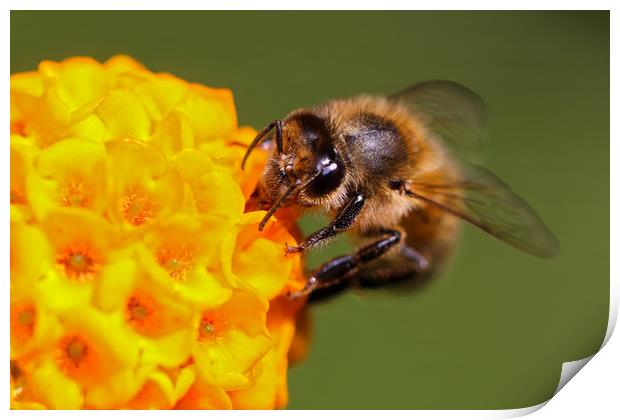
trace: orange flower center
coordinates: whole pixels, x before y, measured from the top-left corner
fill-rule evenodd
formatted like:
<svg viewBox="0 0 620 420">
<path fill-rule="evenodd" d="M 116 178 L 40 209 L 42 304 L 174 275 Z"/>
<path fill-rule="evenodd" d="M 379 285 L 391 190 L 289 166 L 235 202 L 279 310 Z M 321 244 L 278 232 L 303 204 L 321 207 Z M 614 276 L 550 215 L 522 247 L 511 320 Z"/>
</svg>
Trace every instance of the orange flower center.
<svg viewBox="0 0 620 420">
<path fill-rule="evenodd" d="M 19 306 L 11 309 L 11 335 L 16 339 L 20 341 L 25 341 L 32 337 L 36 320 L 36 310 L 33 304 L 28 304 Z"/>
<path fill-rule="evenodd" d="M 191 184 L 190 187 L 194 197 L 194 201 L 197 209 L 199 213 L 204 213 L 208 212 L 212 205 L 213 199 L 209 195 L 204 189 L 200 187 L 200 184 L 196 182 Z"/>
<path fill-rule="evenodd" d="M 27 203 L 24 195 L 21 193 L 15 190 L 11 190 L 10 193 L 10 203 L 13 204 L 25 204 Z"/>
<path fill-rule="evenodd" d="M 125 316 L 130 325 L 136 330 L 141 333 L 150 335 L 156 331 L 153 330 L 158 328 L 155 310 L 156 305 L 151 298 L 141 295 L 139 296 L 134 294 L 129 299 L 126 306 Z"/>
<path fill-rule="evenodd" d="M 35 398 L 28 390 L 26 377 L 24 373 L 18 364 L 15 360 L 10 360 L 10 376 L 13 384 L 13 388 L 11 398 L 16 401 L 31 401 Z"/>
<path fill-rule="evenodd" d="M 209 341 L 221 337 L 227 326 L 228 323 L 221 312 L 208 311 L 203 313 L 198 330 L 198 339 L 201 341 Z"/>
<path fill-rule="evenodd" d="M 57 361 L 62 371 L 66 374 L 71 375 L 79 372 L 81 367 L 85 365 L 91 355 L 89 349 L 88 343 L 80 337 L 76 335 L 72 335 L 61 338 L 58 348 L 58 354 Z"/>
<path fill-rule="evenodd" d="M 129 301 L 127 305 L 127 316 L 129 321 L 133 322 L 142 323 L 150 316 L 153 311 L 137 298 L 134 296 L 132 296 Z"/>
<path fill-rule="evenodd" d="M 133 225 L 138 226 L 150 222 L 155 216 L 157 210 L 155 201 L 150 193 L 143 188 L 137 185 L 133 185 L 126 190 L 120 199 L 120 207 L 124 220 Z"/>
<path fill-rule="evenodd" d="M 11 121 L 10 126 L 10 132 L 24 136 L 26 135 L 26 131 L 25 129 L 26 125 L 25 121 Z"/>
<path fill-rule="evenodd" d="M 15 360 L 11 360 L 10 363 L 10 373 L 12 380 L 16 380 L 20 379 L 23 375 L 23 373 L 21 369 Z"/>
<path fill-rule="evenodd" d="M 177 247 L 173 248 L 161 248 L 157 254 L 157 259 L 160 265 L 177 281 L 184 281 L 187 273 L 194 265 L 194 256 L 192 251 L 186 247 Z"/>
<path fill-rule="evenodd" d="M 101 263 L 99 257 L 88 247 L 78 246 L 80 247 L 70 247 L 57 255 L 57 263 L 66 276 L 81 283 L 91 280 L 99 271 L 101 267 Z"/>
<path fill-rule="evenodd" d="M 59 199 L 59 204 L 68 207 L 81 207 L 86 208 L 90 206 L 91 198 L 89 193 L 82 182 L 71 180 L 61 189 Z"/>
</svg>

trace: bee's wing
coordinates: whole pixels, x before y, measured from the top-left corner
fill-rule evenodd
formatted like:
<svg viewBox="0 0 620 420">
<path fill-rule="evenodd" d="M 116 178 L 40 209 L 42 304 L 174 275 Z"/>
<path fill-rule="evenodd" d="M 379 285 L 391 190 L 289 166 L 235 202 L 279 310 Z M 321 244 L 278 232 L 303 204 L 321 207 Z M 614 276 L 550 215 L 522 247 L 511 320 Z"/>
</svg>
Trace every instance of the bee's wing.
<svg viewBox="0 0 620 420">
<path fill-rule="evenodd" d="M 410 184 L 408 195 L 431 204 L 457 216 L 505 242 L 527 253 L 540 257 L 549 258 L 559 254 L 559 242 L 531 207 L 505 183 L 488 170 L 468 162 L 458 162 L 459 166 L 458 174 L 446 180 L 445 175 L 441 175 L 444 179 L 440 182 L 427 182 L 423 180 L 441 179 L 430 174 L 421 177 L 417 183 L 414 179 Z"/>
<path fill-rule="evenodd" d="M 471 161 L 480 161 L 482 147 L 485 137 L 486 112 L 484 102 L 480 96 L 471 90 L 455 82 L 438 80 L 418 83 L 400 92 L 390 96 L 389 99 L 402 103 L 416 116 L 453 151 Z"/>
</svg>

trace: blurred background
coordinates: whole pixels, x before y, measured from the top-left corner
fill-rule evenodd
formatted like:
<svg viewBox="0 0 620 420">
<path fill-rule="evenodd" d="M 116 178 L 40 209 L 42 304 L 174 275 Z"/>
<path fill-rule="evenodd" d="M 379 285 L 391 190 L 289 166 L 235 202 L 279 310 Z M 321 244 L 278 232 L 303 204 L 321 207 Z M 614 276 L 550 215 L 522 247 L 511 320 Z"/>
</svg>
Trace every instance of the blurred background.
<svg viewBox="0 0 620 420">
<path fill-rule="evenodd" d="M 117 53 L 130 54 L 154 71 L 166 71 L 191 81 L 230 88 L 234 92 L 240 123 L 258 128 L 296 108 L 317 104 L 331 98 L 363 93 L 391 93 L 420 80 L 450 79 L 474 89 L 486 100 L 489 112 L 489 135 L 485 165 L 507 182 L 535 208 L 561 242 L 562 255 L 551 261 L 532 258 L 468 226 L 451 266 L 431 284 L 410 294 L 351 293 L 312 309 L 314 334 L 309 359 L 290 369 L 290 409 L 517 408 L 537 404 L 551 397 L 559 380 L 562 362 L 583 358 L 598 351 L 607 327 L 609 299 L 609 12 L 74 12 L 11 12 L 11 17 L 11 73 L 34 69 L 42 59 L 61 60 L 69 56 L 86 55 L 104 60 Z M 345 239 L 310 256 L 313 265 L 351 249 Z M 302 221 L 306 233 L 323 223 L 319 216 Z"/>
</svg>

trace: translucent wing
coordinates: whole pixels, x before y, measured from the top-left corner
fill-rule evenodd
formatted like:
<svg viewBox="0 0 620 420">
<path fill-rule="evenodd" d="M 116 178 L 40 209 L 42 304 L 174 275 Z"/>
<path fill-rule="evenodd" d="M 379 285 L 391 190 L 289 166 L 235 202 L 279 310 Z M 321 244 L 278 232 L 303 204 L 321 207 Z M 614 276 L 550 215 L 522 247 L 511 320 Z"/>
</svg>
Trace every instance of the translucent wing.
<svg viewBox="0 0 620 420">
<path fill-rule="evenodd" d="M 480 96 L 471 90 L 457 83 L 449 81 L 427 81 L 416 84 L 388 98 L 403 104 L 416 116 L 453 151 L 471 161 L 479 162 L 485 137 L 486 112 L 484 102 Z"/>
<path fill-rule="evenodd" d="M 555 256 L 559 251 L 559 242 L 532 208 L 506 184 L 489 171 L 474 164 L 458 162 L 458 175 L 448 176 L 443 172 L 434 174 L 430 173 L 422 175 L 419 180 L 412 180 L 408 185 L 406 193 L 411 196 L 455 215 L 503 241 L 525 252 L 539 257 L 548 258 Z"/>
<path fill-rule="evenodd" d="M 506 184 L 489 171 L 473 163 L 479 161 L 485 137 L 486 112 L 484 102 L 481 97 L 471 90 L 457 83 L 449 81 L 427 81 L 412 86 L 390 97 L 390 99 L 405 105 L 435 136 L 445 147 L 450 158 L 446 167 L 422 174 L 408 183 L 406 193 L 415 198 L 442 209 L 476 226 L 484 231 L 521 250 L 533 255 L 546 258 L 556 255 L 559 250 L 558 241 L 531 207 Z"/>
</svg>

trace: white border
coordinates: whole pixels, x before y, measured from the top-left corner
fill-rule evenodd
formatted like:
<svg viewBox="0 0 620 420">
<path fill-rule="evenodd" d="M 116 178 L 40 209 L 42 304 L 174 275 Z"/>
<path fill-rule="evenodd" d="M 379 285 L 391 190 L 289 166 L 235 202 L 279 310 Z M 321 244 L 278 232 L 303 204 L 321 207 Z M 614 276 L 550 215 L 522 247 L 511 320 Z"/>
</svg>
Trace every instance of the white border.
<svg viewBox="0 0 620 420">
<path fill-rule="evenodd" d="M 619 295 L 617 267 L 619 226 L 612 216 L 611 221 L 611 279 L 609 323 L 604 343 L 605 348 L 597 355 L 581 375 L 579 380 L 567 383 L 592 357 L 578 361 L 568 362 L 563 365 L 561 378 L 556 394 L 565 384 L 567 388 L 552 399 L 547 408 L 536 413 L 536 417 L 542 419 L 558 418 L 571 419 L 596 414 L 593 418 L 616 418 L 619 412 L 618 391 L 620 368 L 620 341 L 616 338 L 610 340 L 617 319 Z M 526 0 L 516 1 L 441 1 L 411 2 L 391 0 L 381 0 L 381 10 L 404 10 L 414 8 L 420 10 L 439 10 L 462 9 L 464 5 L 473 10 L 493 9 L 498 10 L 528 9 L 551 10 L 594 9 L 611 11 L 611 45 L 618 47 L 618 13 L 612 1 L 594 0 L 584 2 L 569 0 L 555 2 Z M 160 0 L 108 1 L 94 0 L 89 2 L 63 0 L 53 1 L 9 1 L 3 2 L 7 6 L 0 18 L 0 25 L 4 47 L 0 56 L 3 68 L 9 69 L 10 27 L 10 10 L 70 10 L 74 9 L 115 10 L 138 10 L 147 9 L 170 10 L 193 10 L 201 8 L 199 3 L 189 0 L 164 1 Z M 277 1 L 246 1 L 231 0 L 218 4 L 207 4 L 211 10 L 275 9 L 299 10 L 322 9 L 376 9 L 377 3 L 365 0 L 351 1 L 315 0 L 307 2 Z M 462 418 L 501 418 L 521 416 L 534 412 L 545 406 L 547 402 L 535 406 L 513 410 L 427 411 L 383 411 L 379 414 L 397 418 L 444 418 L 448 416 Z M 8 411 L 9 380 L 9 345 L 6 339 L 1 351 L 0 360 L 4 360 L 0 374 L 2 381 L 2 405 Z M 9 211 L 7 205 L 2 212 L 3 221 L 1 225 L 5 240 L 0 242 L 3 257 L 2 264 L 5 282 L 9 277 L 9 241 Z M 617 75 L 611 79 L 611 116 L 617 110 L 618 86 L 616 82 L 619 69 L 617 52 L 611 47 L 611 75 Z M 9 133 L 9 80 L 6 76 L 1 85 L 2 97 L 3 133 Z M 1 196 L 8 197 L 9 174 L 9 143 L 5 140 L 3 156 Z M 312 411 L 277 411 L 273 412 L 252 412 L 252 417 L 294 416 L 301 419 L 315 417 Z M 620 169 L 611 164 L 611 214 L 618 214 L 617 183 Z M 2 337 L 8 337 L 10 296 L 5 292 L 2 296 L 3 308 Z M 617 123 L 611 119 L 611 138 L 617 139 L 610 144 L 610 165 L 613 158 L 618 162 Z M 82 417 L 83 412 L 46 412 L 45 416 Z M 338 411 L 325 414 L 352 415 L 356 417 L 375 416 L 375 412 L 342 412 Z M 227 413 L 215 412 L 207 414 L 215 418 L 245 416 L 247 412 Z M 11 411 L 10 416 L 23 417 L 36 416 L 38 412 Z M 87 416 L 106 417 L 111 413 L 103 411 L 90 411 Z M 202 417 L 206 413 L 192 412 L 174 414 Z M 163 411 L 148 414 L 157 417 L 166 416 L 171 413 Z M 139 415 L 138 413 L 124 412 L 123 415 Z"/>
</svg>

